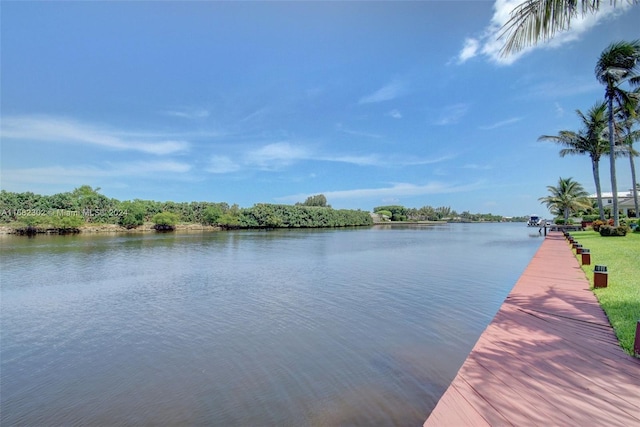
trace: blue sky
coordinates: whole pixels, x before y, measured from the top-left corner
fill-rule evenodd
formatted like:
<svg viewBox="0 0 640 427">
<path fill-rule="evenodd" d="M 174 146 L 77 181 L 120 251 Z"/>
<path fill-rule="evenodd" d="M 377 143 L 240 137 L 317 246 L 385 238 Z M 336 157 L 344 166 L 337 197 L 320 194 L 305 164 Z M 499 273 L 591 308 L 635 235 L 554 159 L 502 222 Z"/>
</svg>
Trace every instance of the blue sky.
<svg viewBox="0 0 640 427">
<path fill-rule="evenodd" d="M 377 205 L 397 204 L 418 208 L 426 205 L 511 216 L 548 212 L 538 201 L 560 177 L 572 177 L 595 193 L 588 156 L 559 158 L 556 144 L 537 142 L 539 135 L 579 129 L 576 108 L 585 111 L 605 94 L 594 77 L 594 66 L 602 50 L 615 41 L 639 38 L 640 7 L 622 3 L 614 10 L 605 1 L 600 14 L 573 21 L 572 30 L 514 57 L 501 58 L 495 33 L 517 0 L 488 1 L 323 2 L 1 2 L 1 189 L 51 194 L 86 184 L 101 188 L 102 194 L 122 200 L 135 199 L 226 202 L 248 208 L 255 203 L 295 203 L 322 192 L 333 207 L 371 210 Z M 619 190 L 631 188 L 628 158 L 617 162 Z M 607 158 L 601 164 L 603 191 L 611 188 Z"/>
</svg>

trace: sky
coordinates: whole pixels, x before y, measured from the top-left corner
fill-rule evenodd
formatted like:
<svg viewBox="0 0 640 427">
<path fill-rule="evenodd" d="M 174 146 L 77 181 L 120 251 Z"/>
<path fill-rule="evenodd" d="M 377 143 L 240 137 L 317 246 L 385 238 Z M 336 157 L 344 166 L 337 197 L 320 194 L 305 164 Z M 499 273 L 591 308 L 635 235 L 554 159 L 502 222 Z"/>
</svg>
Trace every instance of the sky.
<svg viewBox="0 0 640 427">
<path fill-rule="evenodd" d="M 371 210 L 382 205 L 450 207 L 458 212 L 489 213 L 508 216 L 549 215 L 539 200 L 559 178 L 573 177 L 590 193 L 596 192 L 588 156 L 558 157 L 559 145 L 538 141 L 538 137 L 581 128 L 575 110 L 585 111 L 604 97 L 604 89 L 595 79 L 594 68 L 601 52 L 614 41 L 639 39 L 640 6 L 619 2 L 615 9 L 604 1 L 598 14 L 572 20 L 572 29 L 509 58 L 500 55 L 502 41 L 495 36 L 518 0 L 481 1 L 334 2 L 23 2 L 3 1 L 0 5 L 0 188 L 7 191 L 52 194 L 87 185 L 100 188 L 101 194 L 121 200 L 196 201 L 225 202 L 247 208 L 257 203 L 296 203 L 321 193 L 334 208 Z M 628 158 L 616 161 L 619 191 L 632 188 Z M 610 191 L 609 159 L 601 161 L 602 191 Z"/>
</svg>

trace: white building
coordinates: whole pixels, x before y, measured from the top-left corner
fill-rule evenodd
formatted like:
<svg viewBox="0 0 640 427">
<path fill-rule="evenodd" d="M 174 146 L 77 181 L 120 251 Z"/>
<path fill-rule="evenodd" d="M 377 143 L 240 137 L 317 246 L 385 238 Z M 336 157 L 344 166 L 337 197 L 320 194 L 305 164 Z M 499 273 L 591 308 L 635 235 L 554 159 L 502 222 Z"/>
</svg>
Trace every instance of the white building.
<svg viewBox="0 0 640 427">
<path fill-rule="evenodd" d="M 634 203 L 633 190 L 629 190 L 625 192 L 618 192 L 618 205 L 619 211 L 628 217 L 636 217 L 638 216 L 635 210 Z M 602 192 L 602 200 L 605 211 L 611 211 L 613 203 L 613 192 Z M 593 194 L 588 196 L 588 198 L 594 201 L 597 201 L 597 195 Z M 640 185 L 636 189 L 636 195 L 640 191 Z"/>
</svg>

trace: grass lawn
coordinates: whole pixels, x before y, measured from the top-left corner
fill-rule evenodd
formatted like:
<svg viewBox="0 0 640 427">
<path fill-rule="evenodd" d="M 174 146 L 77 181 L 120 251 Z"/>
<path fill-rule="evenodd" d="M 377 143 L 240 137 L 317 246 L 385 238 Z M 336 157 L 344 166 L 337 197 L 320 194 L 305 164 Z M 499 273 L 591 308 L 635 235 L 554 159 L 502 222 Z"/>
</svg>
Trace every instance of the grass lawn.
<svg viewBox="0 0 640 427">
<path fill-rule="evenodd" d="M 606 265 L 608 270 L 608 288 L 593 289 L 602 307 L 605 311 L 623 349 L 632 355 L 637 321 L 640 320 L 640 233 L 629 233 L 624 237 L 602 237 L 594 231 L 570 232 L 570 234 L 585 248 L 591 249 L 591 265 L 582 266 L 592 287 L 593 285 L 593 270 L 595 265 Z"/>
</svg>

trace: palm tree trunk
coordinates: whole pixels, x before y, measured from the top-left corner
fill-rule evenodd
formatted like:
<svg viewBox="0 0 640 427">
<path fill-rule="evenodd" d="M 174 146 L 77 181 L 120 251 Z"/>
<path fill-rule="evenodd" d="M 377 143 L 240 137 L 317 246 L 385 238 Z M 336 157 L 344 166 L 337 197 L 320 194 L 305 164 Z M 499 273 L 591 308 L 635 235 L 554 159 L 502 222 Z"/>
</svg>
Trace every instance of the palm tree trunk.
<svg viewBox="0 0 640 427">
<path fill-rule="evenodd" d="M 634 207 L 635 217 L 638 218 L 640 217 L 639 209 L 638 194 L 638 190 L 636 182 L 636 175 L 634 157 L 631 152 L 632 150 L 632 146 L 630 146 L 630 152 L 629 154 L 631 170 L 632 183 L 633 183 L 632 189 L 634 200 Z"/>
<path fill-rule="evenodd" d="M 612 207 L 613 211 L 614 226 L 619 227 L 618 199 L 617 190 L 617 185 L 615 165 L 615 138 L 613 126 L 614 122 L 613 99 L 613 93 L 609 93 L 607 97 L 608 98 L 609 118 L 608 123 L 610 150 L 609 156 L 610 160 L 611 185 L 613 205 Z"/>
<path fill-rule="evenodd" d="M 592 168 L 596 190 L 597 201 L 599 214 L 599 219 L 604 221 L 605 217 L 604 214 L 604 209 L 602 201 L 602 196 L 600 180 L 599 175 L 599 161 L 592 160 Z"/>
</svg>

